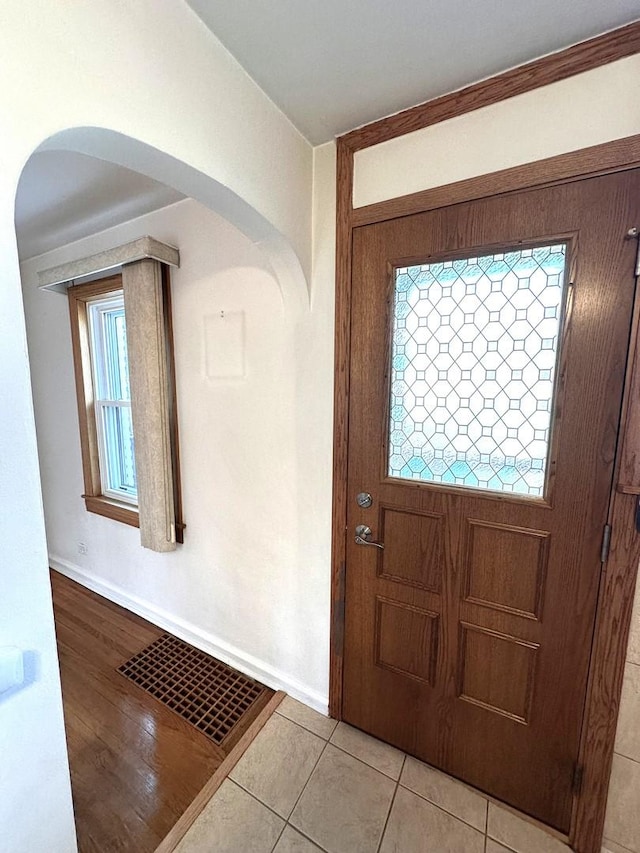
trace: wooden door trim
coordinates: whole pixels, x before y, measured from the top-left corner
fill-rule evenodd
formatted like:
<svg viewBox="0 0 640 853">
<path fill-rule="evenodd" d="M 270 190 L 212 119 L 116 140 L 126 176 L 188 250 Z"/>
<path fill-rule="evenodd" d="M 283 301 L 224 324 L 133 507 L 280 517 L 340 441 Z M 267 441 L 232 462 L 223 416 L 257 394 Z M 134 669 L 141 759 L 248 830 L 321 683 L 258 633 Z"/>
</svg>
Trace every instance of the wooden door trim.
<svg viewBox="0 0 640 853">
<path fill-rule="evenodd" d="M 610 498 L 609 523 L 612 528 L 611 548 L 608 560 L 603 566 L 599 593 L 579 756 L 580 788 L 574 798 L 570 842 L 578 853 L 596 853 L 601 847 L 593 841 L 601 838 L 604 825 L 608 792 L 634 596 L 640 558 L 640 540 L 634 523 L 640 486 L 640 473 L 635 466 L 637 441 L 635 428 L 640 418 L 640 399 L 637 394 L 640 378 L 640 290 L 637 279 L 629 343 L 618 445 L 615 462 L 614 485 Z"/>
<path fill-rule="evenodd" d="M 640 20 L 491 77 L 487 79 L 373 122 L 350 132 L 340 138 L 354 152 L 427 127 L 440 122 L 565 79 L 600 66 L 640 52 Z"/>
<path fill-rule="evenodd" d="M 343 672 L 345 604 L 346 529 L 347 523 L 347 490 L 349 394 L 349 374 L 351 331 L 351 296 L 352 230 L 353 152 L 339 138 L 337 146 L 336 271 L 334 406 L 332 535 L 329 712 L 333 718 L 342 719 Z"/>
<path fill-rule="evenodd" d="M 353 209 L 351 215 L 352 228 L 377 223 L 454 204 L 527 189 L 534 187 L 539 188 L 575 181 L 581 177 L 593 177 L 640 166 L 640 134 L 638 134 L 538 161 L 471 178 Z"/>
<path fill-rule="evenodd" d="M 336 302 L 331 607 L 330 683 L 329 714 L 340 720 L 342 716 L 344 633 L 344 587 L 346 554 L 348 414 L 351 306 L 352 233 L 357 226 L 502 193 L 572 181 L 640 166 L 640 134 L 634 136 L 377 204 L 353 211 L 354 152 L 381 142 L 636 53 L 640 52 L 640 21 L 607 34 L 357 130 L 337 139 Z M 635 569 L 640 558 L 640 543 L 632 527 L 636 497 L 618 490 L 612 493 L 610 508 L 613 539 L 599 594 L 579 762 L 582 773 L 581 787 L 575 796 L 570 841 L 576 853 L 599 853 L 603 827 L 636 577 Z M 631 451 L 632 435 L 624 426 L 634 420 L 626 414 L 620 429 L 617 462 Z M 635 358 L 634 369 L 627 372 L 625 396 L 629 399 L 629 384 L 640 371 L 640 354 L 629 352 Z M 638 296 L 634 329 L 638 328 Z"/>
</svg>

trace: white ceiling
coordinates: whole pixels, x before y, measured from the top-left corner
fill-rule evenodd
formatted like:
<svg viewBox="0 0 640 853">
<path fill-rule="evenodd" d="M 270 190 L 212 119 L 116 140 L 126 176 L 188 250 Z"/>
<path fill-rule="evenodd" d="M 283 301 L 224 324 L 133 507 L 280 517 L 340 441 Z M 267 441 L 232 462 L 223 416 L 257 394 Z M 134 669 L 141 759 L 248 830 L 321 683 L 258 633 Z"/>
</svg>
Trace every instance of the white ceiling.
<svg viewBox="0 0 640 853">
<path fill-rule="evenodd" d="M 21 261 L 163 207 L 183 198 L 181 194 L 164 185 L 130 170 L 81 154 L 59 151 L 44 151 L 33 154 L 23 170 L 17 194 L 15 219 L 19 253 Z"/>
<path fill-rule="evenodd" d="M 409 0 L 225 0 L 186 0 L 192 8 L 278 106 L 313 144 L 322 143 L 355 127 L 448 92 L 530 60 L 630 22 L 640 17 L 639 0 Z"/>
<path fill-rule="evenodd" d="M 313 144 L 322 143 L 348 130 L 639 18 L 640 0 L 436 0 L 208 0 L 186 1 L 261 87 Z M 16 205 L 16 228 L 21 259 L 32 257 L 179 200 L 182 195 L 139 174 L 93 158 L 68 152 L 46 151 L 32 155 L 22 175 Z"/>
</svg>

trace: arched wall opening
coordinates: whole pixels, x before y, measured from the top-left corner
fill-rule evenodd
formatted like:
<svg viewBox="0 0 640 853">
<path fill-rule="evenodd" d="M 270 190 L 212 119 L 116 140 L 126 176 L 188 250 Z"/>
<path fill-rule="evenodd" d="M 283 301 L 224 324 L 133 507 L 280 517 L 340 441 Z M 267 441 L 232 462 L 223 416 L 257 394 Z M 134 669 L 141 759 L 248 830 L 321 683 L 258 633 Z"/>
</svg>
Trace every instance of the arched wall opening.
<svg viewBox="0 0 640 853">
<path fill-rule="evenodd" d="M 217 179 L 142 141 L 109 129 L 94 127 L 77 127 L 58 132 L 42 142 L 34 151 L 71 151 L 87 155 L 119 165 L 158 181 L 201 203 L 231 223 L 264 253 L 276 277 L 289 310 L 304 311 L 309 302 L 309 286 L 298 255 L 284 235 L 249 203 Z"/>
<path fill-rule="evenodd" d="M 319 507 L 305 505 L 301 496 L 321 482 L 328 493 L 329 464 L 319 473 L 309 468 L 310 452 L 320 435 L 309 393 L 317 383 L 318 367 L 307 284 L 295 251 L 271 223 L 221 182 L 136 139 L 109 130 L 83 127 L 62 131 L 44 141 L 35 151 L 72 151 L 114 163 L 168 185 L 189 197 L 183 201 L 23 263 L 23 289 L 51 562 L 150 618 L 259 678 L 324 708 L 326 696 L 326 660 L 298 636 L 321 617 L 317 603 L 304 608 L 305 585 L 319 580 L 300 576 L 296 569 L 327 555 L 328 525 L 306 534 Z M 148 233 L 181 249 L 181 268 L 172 274 L 175 348 L 184 500 L 188 542 L 172 556 L 165 557 L 140 549 L 133 529 L 83 511 L 77 427 L 66 301 L 61 295 L 39 291 L 36 272 L 131 240 Z M 209 363 L 218 345 L 209 320 L 234 313 L 242 320 L 244 376 L 211 376 Z M 87 561 L 77 553 L 78 541 L 90 548 Z M 65 477 L 66 466 L 71 464 L 75 477 Z"/>
<path fill-rule="evenodd" d="M 240 668 L 321 708 L 326 708 L 328 641 L 328 577 L 330 469 L 331 348 L 325 347 L 333 313 L 332 297 L 318 301 L 312 315 L 307 284 L 299 259 L 286 239 L 254 209 L 216 180 L 129 137 L 90 127 L 57 133 L 34 150 L 72 150 L 113 162 L 169 184 L 191 198 L 151 215 L 144 232 L 164 239 L 158 229 L 184 236 L 175 241 L 183 252 L 183 333 L 188 328 L 197 309 L 203 319 L 202 296 L 207 293 L 220 303 L 206 308 L 246 312 L 248 333 L 256 333 L 254 352 L 266 356 L 253 362 L 253 388 L 241 382 L 217 383 L 215 412 L 183 387 L 183 408 L 191 397 L 193 415 L 200 407 L 199 424 L 180 438 L 194 450 L 206 446 L 211 422 L 225 423 L 224 414 L 244 407 L 240 421 L 263 449 L 251 467 L 251 450 L 222 461 L 230 485 L 243 468 L 244 496 L 238 492 L 211 524 L 206 507 L 193 500 L 192 538 L 176 562 L 159 570 L 148 562 L 127 562 L 133 546 L 124 533 L 113 537 L 93 524 L 98 550 L 109 540 L 113 562 L 129 564 L 129 577 L 110 577 L 100 570 L 84 577 L 101 592 L 128 606 L 133 604 L 145 615 Z M 58 294 L 42 293 L 34 285 L 36 268 L 49 266 L 44 256 L 23 265 L 23 286 L 45 506 L 56 448 L 40 414 L 54 399 L 50 414 L 64 406 L 59 388 L 41 373 L 55 351 L 52 314 L 66 314 L 66 300 Z M 57 705 L 49 742 L 55 741 L 59 817 L 68 808 L 64 743 L 59 740 L 61 724 L 44 542 L 33 542 L 38 567 L 25 590 L 24 579 L 14 579 L 16 594 L 33 602 L 36 591 L 43 611 L 40 673 L 46 673 L 47 695 L 32 710 L 34 722 Z M 205 625 L 188 600 L 203 593 L 190 571 L 196 563 L 214 570 L 204 579 L 210 595 L 227 604 L 227 611 L 249 591 L 252 611 L 262 614 L 258 622 L 235 612 L 236 620 L 252 625 L 253 637 L 237 636 L 214 620 Z M 237 526 L 220 553 L 210 538 L 203 551 L 197 544 L 206 526 L 220 534 L 231 521 Z M 183 334 L 184 364 L 201 363 L 200 355 L 186 352 L 198 336 Z M 91 254 L 88 240 L 59 249 L 64 256 Z M 211 493 L 224 494 L 220 477 L 202 476 L 200 485 Z M 247 538 L 254 518 L 264 522 L 275 506 L 281 514 L 280 523 L 264 524 Z M 35 356 L 33 330 L 42 320 L 48 339 Z M 322 471 L 308 467 L 321 446 L 326 458 Z M 71 364 L 53 370 L 65 383 L 68 394 Z M 309 507 L 299 499 L 307 488 L 318 499 Z M 64 434 L 75 441 L 77 424 L 65 421 Z M 200 368 L 199 382 L 210 389 L 216 384 Z M 42 298 L 43 314 L 34 321 L 33 304 Z M 219 452 L 224 441 L 210 443 L 211 453 Z M 172 586 L 172 577 L 182 577 L 181 587 Z M 214 257 L 223 242 L 225 258 Z M 125 223 L 120 232 L 143 225 Z M 198 240 L 206 229 L 209 241 Z M 317 418 L 324 409 L 324 424 Z"/>
</svg>

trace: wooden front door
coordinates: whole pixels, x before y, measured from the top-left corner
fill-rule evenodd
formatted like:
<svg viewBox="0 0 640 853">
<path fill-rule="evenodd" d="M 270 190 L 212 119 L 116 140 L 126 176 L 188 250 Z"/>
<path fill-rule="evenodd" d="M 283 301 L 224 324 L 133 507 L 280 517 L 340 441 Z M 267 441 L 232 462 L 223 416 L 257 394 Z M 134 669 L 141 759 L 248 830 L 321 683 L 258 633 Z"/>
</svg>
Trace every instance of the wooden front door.
<svg viewBox="0 0 640 853">
<path fill-rule="evenodd" d="M 343 719 L 566 833 L 569 828 L 603 547 L 613 472 L 634 289 L 635 241 L 625 240 L 627 229 L 640 221 L 640 174 L 629 172 L 467 203 L 355 229 L 353 248 L 353 317 L 351 337 L 348 500 Z"/>
</svg>

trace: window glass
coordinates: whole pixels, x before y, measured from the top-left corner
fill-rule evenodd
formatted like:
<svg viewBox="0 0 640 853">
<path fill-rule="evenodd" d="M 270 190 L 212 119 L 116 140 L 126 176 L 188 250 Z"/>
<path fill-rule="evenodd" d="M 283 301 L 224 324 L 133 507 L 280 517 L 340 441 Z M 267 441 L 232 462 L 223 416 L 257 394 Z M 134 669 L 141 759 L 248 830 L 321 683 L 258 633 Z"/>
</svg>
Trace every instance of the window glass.
<svg viewBox="0 0 640 853">
<path fill-rule="evenodd" d="M 544 494 L 561 315 L 563 306 L 567 246 L 563 244 L 512 250 L 395 269 L 388 474 L 393 477 L 538 496 Z"/>
<path fill-rule="evenodd" d="M 133 426 L 132 420 L 126 335 L 126 323 L 123 296 L 121 292 L 90 301 L 88 305 L 96 422 L 99 450 L 102 491 L 104 495 L 137 504 L 137 486 L 135 466 Z"/>
</svg>

